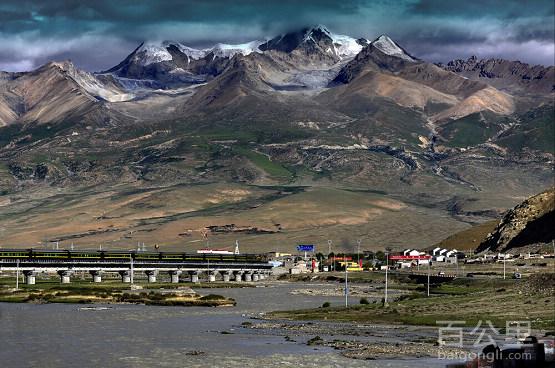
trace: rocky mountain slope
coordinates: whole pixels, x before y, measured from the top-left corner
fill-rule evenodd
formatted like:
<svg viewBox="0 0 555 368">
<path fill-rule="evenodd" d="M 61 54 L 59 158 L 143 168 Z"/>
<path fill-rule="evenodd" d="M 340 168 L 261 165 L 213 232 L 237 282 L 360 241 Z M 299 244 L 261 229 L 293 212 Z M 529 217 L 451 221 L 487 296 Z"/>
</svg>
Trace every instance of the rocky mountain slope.
<svg viewBox="0 0 555 368">
<path fill-rule="evenodd" d="M 459 59 L 448 62 L 446 65 L 438 64 L 445 69 L 457 73 L 471 79 L 483 81 L 499 89 L 507 92 L 513 94 L 525 95 L 530 94 L 543 94 L 547 95 L 555 92 L 555 66 L 550 66 L 546 67 L 539 65 L 534 66 L 518 61 L 514 61 L 492 58 L 479 60 L 476 56 L 472 56 L 466 60 Z"/>
<path fill-rule="evenodd" d="M 497 226 L 477 248 L 477 252 L 487 251 L 502 252 L 533 244 L 550 242 L 555 239 L 555 187 L 529 198 L 506 213 L 503 218 Z"/>
<path fill-rule="evenodd" d="M 59 124 L 69 121 L 86 120 L 90 122 L 100 122 L 105 123 L 109 116 L 108 112 L 103 104 L 104 101 L 124 101 L 130 98 L 129 94 L 116 84 L 107 82 L 101 82 L 91 74 L 77 69 L 69 62 L 51 62 L 32 72 L 26 73 L 5 73 L 0 82 L 2 89 L 0 93 L 0 126 L 19 124 L 25 126 L 50 123 Z"/>
</svg>

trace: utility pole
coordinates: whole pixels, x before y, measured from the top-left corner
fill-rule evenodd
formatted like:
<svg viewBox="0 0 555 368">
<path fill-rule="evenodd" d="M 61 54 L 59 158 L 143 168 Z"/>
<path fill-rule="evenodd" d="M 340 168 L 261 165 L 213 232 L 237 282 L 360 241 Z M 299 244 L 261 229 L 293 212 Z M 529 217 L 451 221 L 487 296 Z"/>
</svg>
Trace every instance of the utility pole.
<svg viewBox="0 0 555 368">
<path fill-rule="evenodd" d="M 430 294 L 430 275 L 431 269 L 430 262 L 428 262 L 428 267 L 427 284 L 427 295 L 429 298 Z"/>
<path fill-rule="evenodd" d="M 16 292 L 19 288 L 19 264 L 20 260 L 18 258 L 16 261 Z"/>
<path fill-rule="evenodd" d="M 345 263 L 345 300 L 345 306 L 347 309 L 348 305 L 348 266 L 346 260 Z"/>
<path fill-rule="evenodd" d="M 388 266 L 389 253 L 389 249 L 386 249 L 385 255 L 386 257 L 386 266 L 385 285 L 385 291 L 384 306 L 387 306 L 388 302 L 388 272 L 389 264 Z"/>
<path fill-rule="evenodd" d="M 328 255 L 331 254 L 332 246 L 332 240 L 330 240 L 332 239 L 328 240 L 328 245 L 329 251 Z M 335 271 L 335 253 L 333 256 L 333 266 L 332 270 Z"/>
<path fill-rule="evenodd" d="M 503 278 L 505 281 L 506 277 L 506 252 L 503 257 Z"/>
<path fill-rule="evenodd" d="M 360 267 L 360 251 L 361 239 L 358 239 L 357 242 L 357 262 L 359 265 Z"/>
<path fill-rule="evenodd" d="M 130 255 L 130 280 L 132 286 L 134 282 L 134 267 L 132 255 Z"/>
</svg>

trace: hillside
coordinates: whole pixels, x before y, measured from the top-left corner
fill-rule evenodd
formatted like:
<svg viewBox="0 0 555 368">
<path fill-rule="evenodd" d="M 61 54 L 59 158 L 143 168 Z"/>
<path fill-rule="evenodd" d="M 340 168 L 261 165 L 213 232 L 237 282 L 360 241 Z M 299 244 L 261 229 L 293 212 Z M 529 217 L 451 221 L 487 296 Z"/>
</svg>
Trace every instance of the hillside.
<svg viewBox="0 0 555 368">
<path fill-rule="evenodd" d="M 501 251 L 516 250 L 521 247 L 541 243 L 548 243 L 555 239 L 555 196 L 555 187 L 529 198 L 523 202 L 507 212 L 501 221 L 496 227 L 477 248 L 477 252 L 488 251 Z"/>
<path fill-rule="evenodd" d="M 449 249 L 456 249 L 462 251 L 468 251 L 475 250 L 480 243 L 485 239 L 487 235 L 495 229 L 499 222 L 498 220 L 491 220 L 484 223 L 473 226 L 470 228 L 456 233 L 450 236 L 429 248 L 431 249 L 438 247 Z"/>
</svg>

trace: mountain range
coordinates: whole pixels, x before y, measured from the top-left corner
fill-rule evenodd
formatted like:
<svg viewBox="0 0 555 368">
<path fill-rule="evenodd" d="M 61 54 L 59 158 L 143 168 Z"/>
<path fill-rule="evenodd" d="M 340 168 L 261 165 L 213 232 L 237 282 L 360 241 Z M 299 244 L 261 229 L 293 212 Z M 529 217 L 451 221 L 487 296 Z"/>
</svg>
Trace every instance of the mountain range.
<svg viewBox="0 0 555 368">
<path fill-rule="evenodd" d="M 234 45 L 220 44 L 200 49 L 172 41 L 142 43 L 116 66 L 95 74 L 78 69 L 69 61 L 51 62 L 31 72 L 0 72 L 0 219 L 6 242 L 23 245 L 47 239 L 76 239 L 87 242 L 158 240 L 177 247 L 191 230 L 192 241 L 207 226 L 238 224 L 237 229 L 252 229 L 251 233 L 238 231 L 216 234 L 223 242 L 240 235 L 253 248 L 261 241 L 273 243 L 294 242 L 304 233 L 321 240 L 334 233 L 345 239 L 353 232 L 364 235 L 379 228 L 384 233 L 373 241 L 377 244 L 391 238 L 384 219 L 408 216 L 414 227 L 396 241 L 400 245 L 415 232 L 428 232 L 417 245 L 424 246 L 466 226 L 492 218 L 525 197 L 553 185 L 554 123 L 554 67 L 532 66 L 514 61 L 470 58 L 437 65 L 420 59 L 384 34 L 372 40 L 335 34 L 317 25 L 263 40 Z M 288 198 L 298 196 L 300 221 L 287 224 Z M 342 209 L 355 212 L 346 221 L 342 213 L 321 214 L 349 196 L 353 200 Z M 68 205 L 66 223 L 48 217 L 45 208 L 59 209 Z M 236 193 L 206 202 L 200 199 L 211 196 L 216 189 Z M 112 196 L 104 211 L 97 208 L 99 197 Z M 196 205 L 169 204 L 175 196 Z M 445 227 L 438 234 L 430 232 L 433 224 Z M 415 220 L 420 210 L 432 217 Z M 28 226 L 35 221 L 41 225 L 31 232 Z M 161 234 L 160 224 L 172 228 Z M 284 212 L 271 214 L 281 204 Z"/>
</svg>

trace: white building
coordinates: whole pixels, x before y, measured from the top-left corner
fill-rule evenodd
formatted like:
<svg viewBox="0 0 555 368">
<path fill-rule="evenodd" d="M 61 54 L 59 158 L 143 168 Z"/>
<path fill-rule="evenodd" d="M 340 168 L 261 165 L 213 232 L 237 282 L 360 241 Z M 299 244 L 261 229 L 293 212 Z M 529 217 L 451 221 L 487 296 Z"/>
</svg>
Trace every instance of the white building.
<svg viewBox="0 0 555 368">
<path fill-rule="evenodd" d="M 458 250 L 454 249 L 454 250 L 449 251 L 444 255 L 449 258 L 450 257 L 456 257 L 458 253 Z"/>
</svg>

